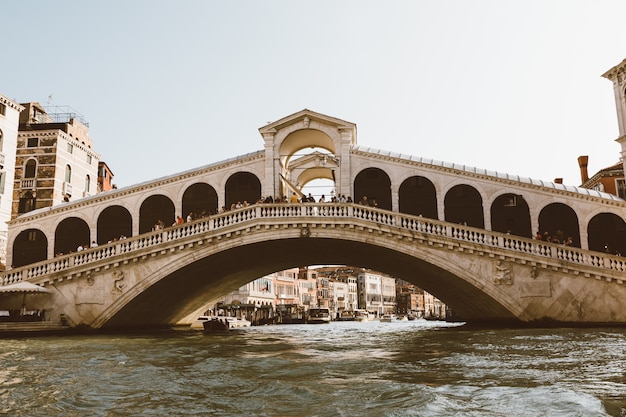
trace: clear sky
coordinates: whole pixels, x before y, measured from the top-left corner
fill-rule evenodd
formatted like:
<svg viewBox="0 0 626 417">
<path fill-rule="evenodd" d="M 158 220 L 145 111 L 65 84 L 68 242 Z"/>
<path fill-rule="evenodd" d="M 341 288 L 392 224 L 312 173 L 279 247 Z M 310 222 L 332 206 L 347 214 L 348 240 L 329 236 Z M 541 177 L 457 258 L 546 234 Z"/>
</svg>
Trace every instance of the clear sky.
<svg viewBox="0 0 626 417">
<path fill-rule="evenodd" d="M 146 1 L 2 0 L 0 10 L 0 26 L 4 35 L 0 55 L 0 93 L 19 102 L 38 101 L 45 105 L 70 105 L 87 118 L 95 149 L 113 170 L 119 188 L 263 149 L 260 127 L 305 108 L 357 124 L 359 145 L 551 181 L 561 176 L 566 184 L 580 185 L 578 155 L 589 155 L 590 174 L 619 161 L 618 131 L 612 83 L 600 75 L 626 58 L 626 0 L 490 0 L 372 1 L 364 0 L 268 1 L 152 0 Z"/>
</svg>

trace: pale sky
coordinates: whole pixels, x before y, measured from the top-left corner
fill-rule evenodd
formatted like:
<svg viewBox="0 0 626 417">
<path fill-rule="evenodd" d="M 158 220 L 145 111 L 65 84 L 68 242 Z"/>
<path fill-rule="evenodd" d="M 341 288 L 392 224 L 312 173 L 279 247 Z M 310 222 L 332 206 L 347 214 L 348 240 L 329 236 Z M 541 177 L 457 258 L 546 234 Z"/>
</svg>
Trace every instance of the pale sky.
<svg viewBox="0 0 626 417">
<path fill-rule="evenodd" d="M 578 155 L 589 155 L 589 174 L 619 161 L 618 131 L 612 83 L 600 76 L 626 58 L 626 0 L 519 0 L 345 1 L 339 0 L 291 1 L 121 1 L 18 1 L 2 0 L 0 10 L 3 41 L 0 50 L 0 93 L 18 102 L 37 101 L 45 105 L 70 105 L 88 120 L 95 149 L 115 173 L 114 183 L 121 187 L 170 175 L 264 148 L 258 128 L 305 108 L 357 124 L 357 144 L 385 150 L 551 181 L 561 176 L 568 185 L 580 185 Z"/>
</svg>

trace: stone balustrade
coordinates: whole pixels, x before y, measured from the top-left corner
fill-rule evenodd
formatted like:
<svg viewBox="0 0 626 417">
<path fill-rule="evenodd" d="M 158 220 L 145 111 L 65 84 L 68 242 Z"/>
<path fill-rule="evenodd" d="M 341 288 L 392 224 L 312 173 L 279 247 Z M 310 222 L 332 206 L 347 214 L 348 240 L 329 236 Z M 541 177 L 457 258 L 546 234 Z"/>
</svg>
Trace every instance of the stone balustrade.
<svg viewBox="0 0 626 417">
<path fill-rule="evenodd" d="M 5 285 L 25 280 L 35 280 L 51 274 L 79 267 L 86 267 L 98 261 L 121 259 L 144 250 L 194 237 L 206 238 L 206 233 L 212 233 L 216 237 L 222 234 L 233 233 L 233 229 L 250 227 L 254 222 L 267 221 L 279 224 L 285 220 L 313 226 L 343 219 L 342 224 L 368 224 L 373 228 L 386 227 L 427 237 L 439 237 L 450 241 L 465 242 L 481 245 L 481 251 L 486 252 L 501 250 L 542 258 L 553 259 L 570 263 L 569 269 L 582 268 L 598 268 L 598 275 L 605 271 L 626 272 L 626 259 L 621 257 L 496 232 L 354 204 L 320 203 L 297 204 L 258 204 L 133 237 L 123 239 L 107 244 L 62 256 L 0 273 L 0 284 Z M 621 279 L 614 281 L 622 283 Z"/>
</svg>

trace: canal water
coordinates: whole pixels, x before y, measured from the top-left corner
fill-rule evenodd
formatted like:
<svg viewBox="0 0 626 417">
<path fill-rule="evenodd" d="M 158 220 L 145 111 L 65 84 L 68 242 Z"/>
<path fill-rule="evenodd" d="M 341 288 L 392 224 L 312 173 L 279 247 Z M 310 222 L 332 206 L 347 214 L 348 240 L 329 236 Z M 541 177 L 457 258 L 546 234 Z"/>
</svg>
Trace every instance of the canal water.
<svg viewBox="0 0 626 417">
<path fill-rule="evenodd" d="M 626 329 L 475 329 L 441 322 L 409 321 L 393 323 L 334 322 L 330 324 L 253 327 L 224 334 L 210 334 L 184 329 L 141 334 L 83 335 L 9 339 L 0 339 L 0 416 L 284 416 L 533 416 L 626 416 Z"/>
</svg>

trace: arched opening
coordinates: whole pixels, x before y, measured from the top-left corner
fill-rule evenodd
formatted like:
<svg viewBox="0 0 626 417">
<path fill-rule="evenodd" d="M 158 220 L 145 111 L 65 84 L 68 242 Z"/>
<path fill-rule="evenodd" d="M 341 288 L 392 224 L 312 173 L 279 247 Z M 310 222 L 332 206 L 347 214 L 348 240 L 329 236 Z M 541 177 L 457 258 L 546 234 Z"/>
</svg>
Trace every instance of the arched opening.
<svg viewBox="0 0 626 417">
<path fill-rule="evenodd" d="M 70 164 L 66 165 L 65 174 L 65 182 L 69 184 L 71 183 L 72 173 L 72 169 L 70 165 L 68 165 Z"/>
<path fill-rule="evenodd" d="M 552 242 L 559 243 L 563 243 L 569 238 L 571 238 L 570 246 L 580 247 L 580 242 L 579 225 L 577 216 L 573 209 L 562 203 L 552 203 L 542 209 L 539 216 L 539 232 Z"/>
<path fill-rule="evenodd" d="M 172 201 L 167 197 L 163 195 L 152 195 L 144 200 L 140 208 L 139 233 L 145 233 L 155 229 L 158 224 L 159 227 L 170 226 L 175 220 L 175 207 Z"/>
<path fill-rule="evenodd" d="M 493 231 L 505 233 L 510 233 L 517 236 L 528 237 L 532 237 L 530 213 L 528 205 L 523 196 L 509 193 L 498 196 L 491 205 L 490 213 L 491 215 L 491 227 Z"/>
<path fill-rule="evenodd" d="M 484 228 L 484 222 L 482 198 L 480 194 L 475 188 L 465 184 L 461 184 L 453 187 L 447 192 L 444 200 L 445 220 L 449 222 L 466 225 L 479 228 Z"/>
<path fill-rule="evenodd" d="M 12 265 L 15 268 L 34 263 L 48 259 L 47 258 L 47 250 L 48 242 L 44 233 L 37 229 L 28 229 L 21 232 L 16 238 L 13 244 Z"/>
<path fill-rule="evenodd" d="M 91 242 L 90 237 L 90 232 L 88 224 L 82 219 L 74 217 L 69 217 L 60 222 L 56 229 L 55 234 L 54 251 L 55 255 L 75 252 L 79 247 L 88 248 Z"/>
<path fill-rule="evenodd" d="M 373 206 L 388 210 L 392 210 L 391 189 L 391 182 L 389 177 L 386 172 L 378 168 L 368 168 L 363 170 L 355 177 L 354 184 L 354 194 L 353 198 L 355 202 L 362 201 L 363 197 L 367 197 L 370 206 Z"/>
<path fill-rule="evenodd" d="M 20 195 L 18 206 L 18 213 L 20 214 L 30 212 L 36 208 L 36 196 L 31 190 L 24 192 Z"/>
<path fill-rule="evenodd" d="M 188 187 L 185 191 L 182 200 L 182 210 L 181 217 L 186 218 L 191 213 L 193 218 L 202 217 L 208 215 L 217 213 L 218 207 L 218 199 L 216 190 L 211 186 L 205 183 L 197 183 Z"/>
<path fill-rule="evenodd" d="M 128 210 L 121 206 L 116 205 L 105 208 L 99 215 L 97 223 L 97 240 L 98 244 L 104 244 L 124 237 L 128 237 L 132 236 L 132 217 Z"/>
<path fill-rule="evenodd" d="M 239 172 L 230 176 L 226 182 L 225 191 L 225 206 L 228 210 L 234 205 L 238 203 L 256 203 L 261 197 L 261 182 L 254 174 L 247 172 Z"/>
<path fill-rule="evenodd" d="M 436 190 L 434 184 L 427 178 L 420 176 L 413 176 L 403 181 L 399 189 L 399 211 L 403 213 L 422 216 L 433 219 L 438 219 L 437 202 Z"/>
<path fill-rule="evenodd" d="M 302 191 L 305 196 L 309 196 L 309 193 L 316 201 L 320 201 L 323 196 L 325 202 L 331 202 L 335 195 L 335 185 L 334 181 L 328 179 L 322 178 L 318 178 L 308 182 L 302 187 Z"/>
<path fill-rule="evenodd" d="M 588 241 L 589 249 L 591 250 L 613 254 L 626 255 L 626 224 L 622 218 L 615 214 L 611 213 L 600 213 L 592 218 L 588 225 Z"/>
<path fill-rule="evenodd" d="M 23 176 L 25 179 L 34 178 L 36 177 L 36 172 L 37 164 L 36 160 L 32 159 L 30 159 L 26 162 L 24 170 L 24 174 Z"/>
</svg>

